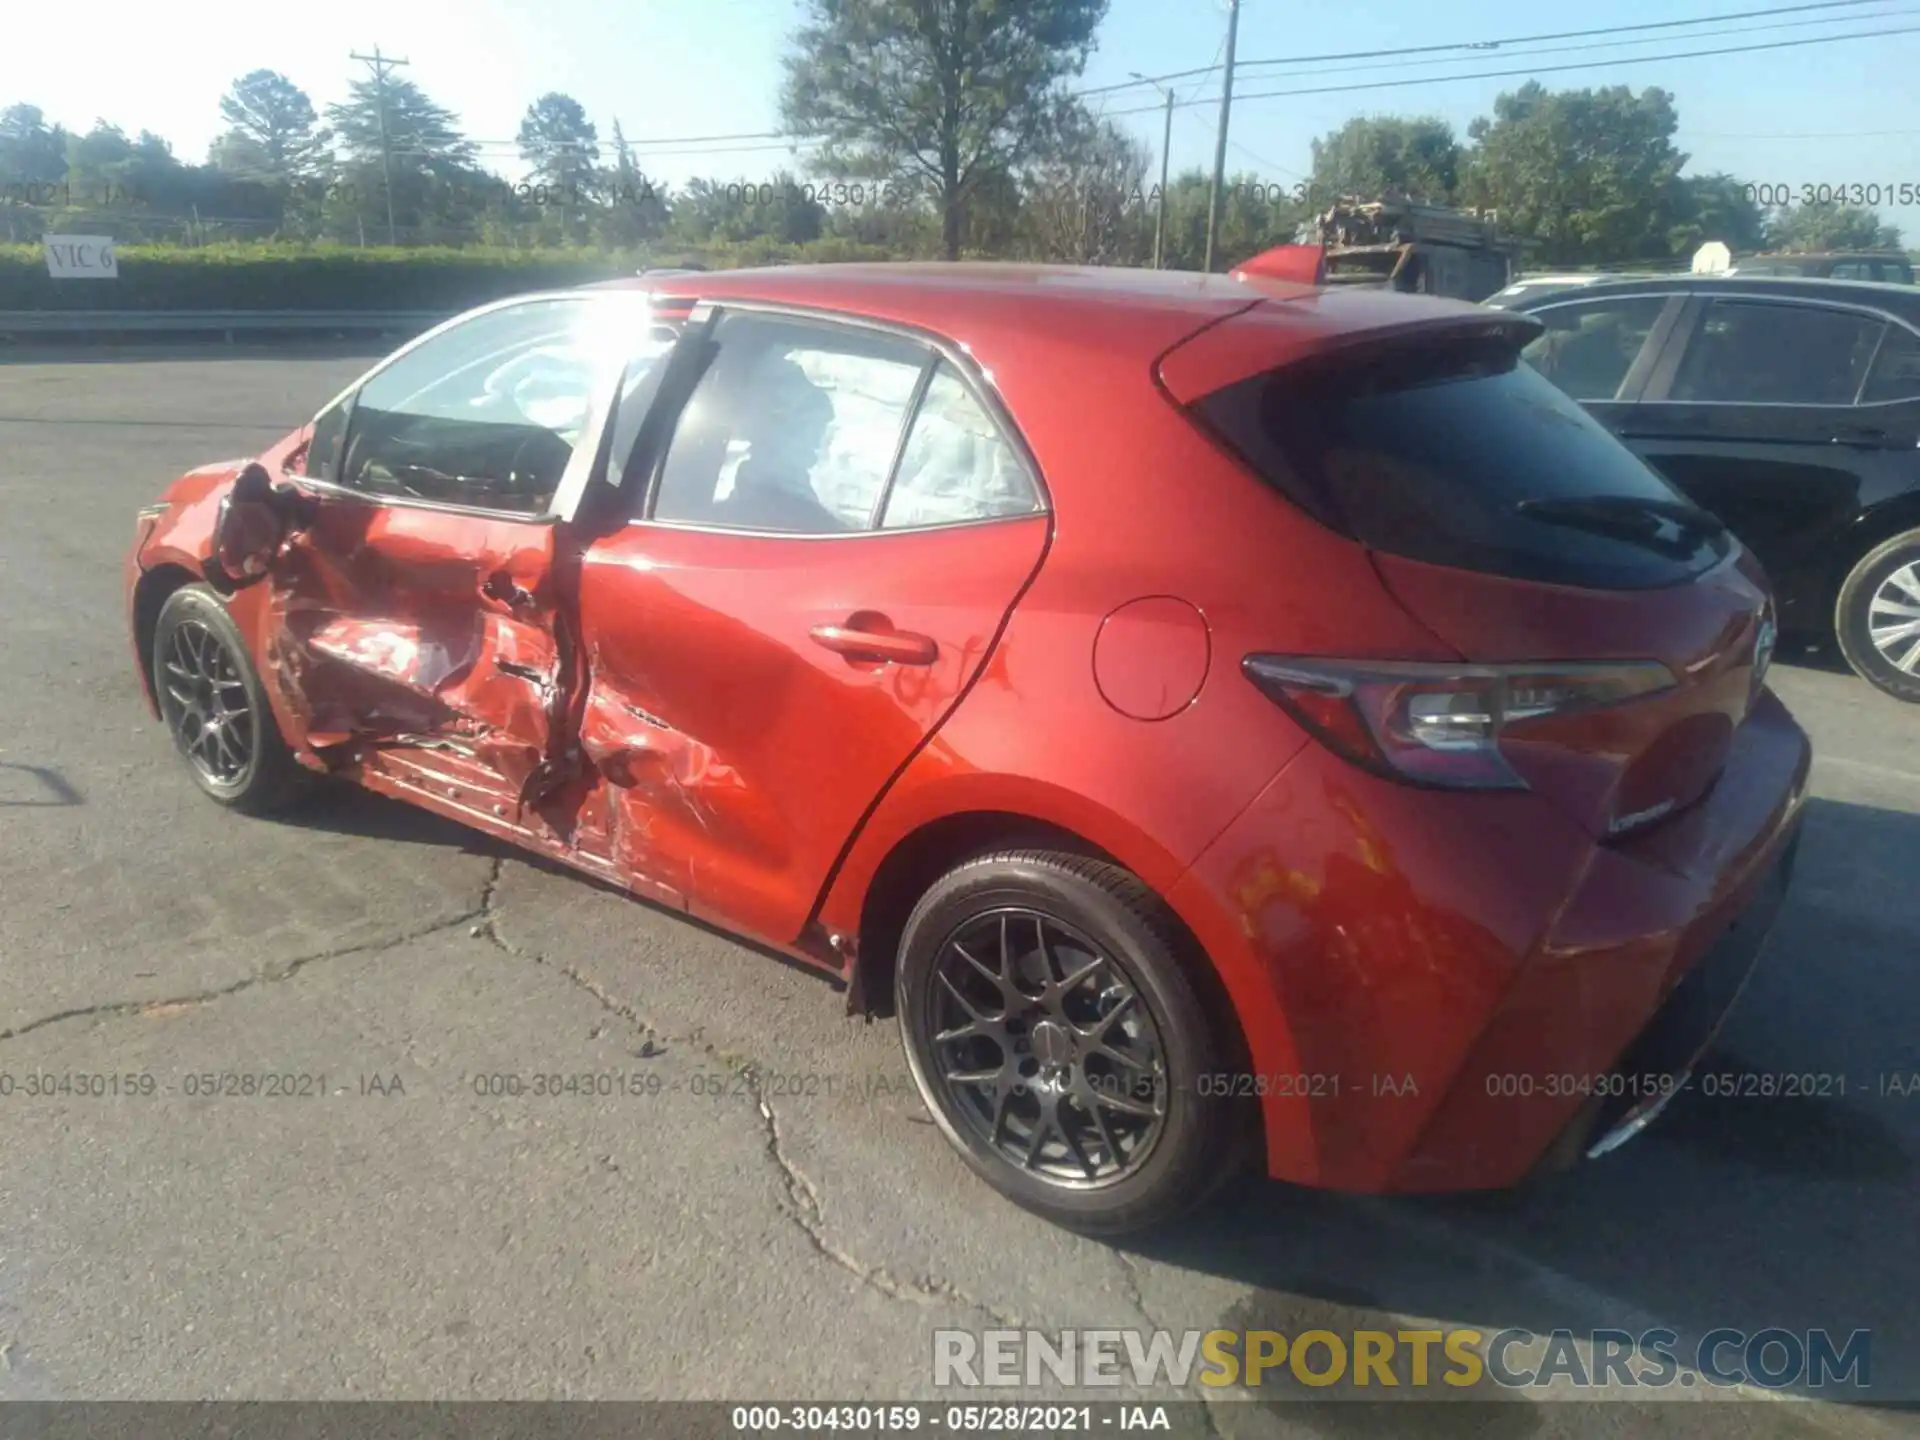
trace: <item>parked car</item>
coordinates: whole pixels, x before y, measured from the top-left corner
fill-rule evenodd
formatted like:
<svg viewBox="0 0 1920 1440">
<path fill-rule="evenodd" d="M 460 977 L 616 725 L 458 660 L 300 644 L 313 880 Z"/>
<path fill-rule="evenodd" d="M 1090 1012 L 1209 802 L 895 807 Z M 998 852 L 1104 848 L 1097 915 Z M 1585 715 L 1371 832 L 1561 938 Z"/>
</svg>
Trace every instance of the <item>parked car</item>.
<svg viewBox="0 0 1920 1440">
<path fill-rule="evenodd" d="M 1867 281 L 1913 285 L 1915 278 L 1911 260 L 1900 251 L 1867 251 L 1862 252 L 1768 253 L 1734 259 L 1725 274 L 1743 277 L 1774 275 L 1779 276 Z"/>
<path fill-rule="evenodd" d="M 394 353 L 264 454 L 192 471 L 143 512 L 126 574 L 137 673 L 199 788 L 236 812 L 272 812 L 319 774 L 357 782 L 726 927 L 845 982 L 851 1012 L 897 1014 L 909 1070 L 943 1134 L 992 1186 L 1059 1223 L 1111 1234 L 1179 1214 L 1249 1157 L 1279 1179 L 1356 1191 L 1485 1189 L 1620 1142 L 1669 1100 L 1742 981 L 1788 881 L 1811 750 L 1766 683 L 1774 620 L 1752 557 L 1516 356 L 1539 322 L 1420 296 L 1164 273 L 961 265 L 809 267 L 680 277 L 512 299 L 467 314 Z"/>
<path fill-rule="evenodd" d="M 1517 308 L 1517 302 L 1523 299 L 1538 299 L 1550 293 L 1562 292 L 1639 276 L 1625 277 L 1619 273 L 1585 272 L 1526 275 L 1481 302 L 1489 307 L 1505 309 Z"/>
<path fill-rule="evenodd" d="M 1549 327 L 1526 351 L 1528 359 L 1701 506 L 1720 515 L 1763 562 L 1776 590 L 1783 634 L 1801 641 L 1834 641 L 1851 667 L 1889 695 L 1920 703 L 1920 288 L 1882 284 L 1766 277 L 1681 275 L 1607 285 L 1516 304 Z"/>
</svg>

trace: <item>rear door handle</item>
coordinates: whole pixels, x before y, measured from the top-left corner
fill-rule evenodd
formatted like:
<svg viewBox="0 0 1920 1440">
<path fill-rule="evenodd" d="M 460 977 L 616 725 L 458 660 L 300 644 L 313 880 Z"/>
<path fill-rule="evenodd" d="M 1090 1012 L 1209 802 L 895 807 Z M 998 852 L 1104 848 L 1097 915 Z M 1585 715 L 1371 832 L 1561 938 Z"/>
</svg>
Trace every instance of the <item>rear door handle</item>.
<svg viewBox="0 0 1920 1440">
<path fill-rule="evenodd" d="M 822 647 L 851 658 L 911 665 L 931 665 L 938 656 L 937 642 L 929 636 L 908 632 L 869 629 L 850 624 L 814 626 L 809 636 Z"/>
</svg>

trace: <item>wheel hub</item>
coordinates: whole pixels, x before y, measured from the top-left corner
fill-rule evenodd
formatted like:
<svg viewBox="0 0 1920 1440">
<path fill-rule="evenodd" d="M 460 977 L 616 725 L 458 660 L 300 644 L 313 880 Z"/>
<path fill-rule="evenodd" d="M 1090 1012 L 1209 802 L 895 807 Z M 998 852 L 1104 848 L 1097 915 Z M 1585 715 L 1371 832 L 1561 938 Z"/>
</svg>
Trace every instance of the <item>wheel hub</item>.
<svg viewBox="0 0 1920 1440">
<path fill-rule="evenodd" d="M 250 706 L 239 664 L 218 634 L 200 621 L 185 621 L 173 631 L 158 669 L 163 713 L 180 751 L 203 777 L 222 786 L 234 784 L 244 775 L 251 761 L 252 745 Z"/>
<path fill-rule="evenodd" d="M 1142 1165 L 1164 1129 L 1168 1090 L 1161 1044 L 1151 1016 L 1116 961 L 1074 928 L 1037 912 L 1009 909 L 977 917 L 958 928 L 936 959 L 929 997 L 934 1080 L 948 1111 L 1000 1158 L 1050 1182 L 1077 1188 L 1109 1184 Z"/>
<path fill-rule="evenodd" d="M 1906 674 L 1920 674 L 1920 561 L 1899 567 L 1881 582 L 1869 603 L 1868 628 L 1871 641 L 1888 663 Z"/>
</svg>

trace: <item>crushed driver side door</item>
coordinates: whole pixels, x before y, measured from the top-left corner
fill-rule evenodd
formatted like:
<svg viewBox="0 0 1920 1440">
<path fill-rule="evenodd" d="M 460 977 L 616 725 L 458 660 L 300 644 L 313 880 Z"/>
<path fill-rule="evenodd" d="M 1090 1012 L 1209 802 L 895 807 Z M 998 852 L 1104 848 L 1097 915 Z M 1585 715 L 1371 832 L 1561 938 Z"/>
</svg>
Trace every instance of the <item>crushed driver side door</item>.
<svg viewBox="0 0 1920 1440">
<path fill-rule="evenodd" d="M 253 648 L 284 735 L 376 789 L 402 794 L 493 828 L 527 829 L 521 838 L 550 848 L 566 842 L 537 811 L 537 800 L 567 772 L 569 709 L 581 687 L 567 594 L 572 521 L 592 480 L 614 405 L 672 344 L 652 323 L 643 293 L 600 291 L 526 297 L 473 312 L 403 348 L 320 414 L 306 444 L 237 481 L 217 535 L 219 564 L 238 585 L 260 582 L 266 598 L 247 607 Z"/>
</svg>

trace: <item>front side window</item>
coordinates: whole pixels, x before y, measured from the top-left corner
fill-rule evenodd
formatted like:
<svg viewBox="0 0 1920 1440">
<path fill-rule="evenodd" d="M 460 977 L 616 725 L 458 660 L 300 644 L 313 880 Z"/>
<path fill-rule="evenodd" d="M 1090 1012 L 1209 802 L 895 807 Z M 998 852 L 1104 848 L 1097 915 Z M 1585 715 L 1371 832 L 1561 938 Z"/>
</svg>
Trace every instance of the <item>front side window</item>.
<svg viewBox="0 0 1920 1440">
<path fill-rule="evenodd" d="M 671 348 L 671 336 L 648 323 L 643 307 L 616 296 L 584 296 L 533 300 L 484 312 L 427 341 L 374 374 L 346 405 L 319 417 L 308 461 L 309 472 L 376 497 L 429 500 L 528 515 L 545 514 L 594 416 L 595 402 L 624 367 L 631 383 L 646 374 Z"/>
<path fill-rule="evenodd" d="M 1550 308 L 1537 315 L 1548 329 L 1522 349 L 1522 358 L 1573 398 L 1585 401 L 1614 400 L 1667 303 L 1663 296 L 1599 300 Z"/>
<path fill-rule="evenodd" d="M 1875 317 L 1813 305 L 1741 300 L 1712 300 L 1690 342 L 1667 399 L 1683 403 L 1847 405 L 1854 403 L 1885 326 Z"/>
<path fill-rule="evenodd" d="M 736 314 L 723 316 L 714 334 L 719 348 L 680 417 L 661 471 L 651 518 L 660 521 L 785 534 L 834 534 L 870 530 L 931 354 L 922 346 L 897 337 L 789 319 Z"/>
</svg>

